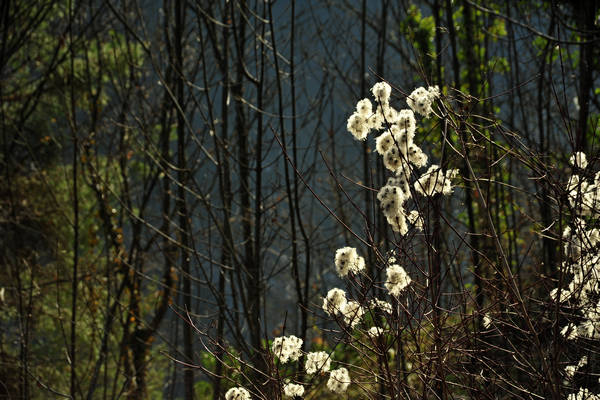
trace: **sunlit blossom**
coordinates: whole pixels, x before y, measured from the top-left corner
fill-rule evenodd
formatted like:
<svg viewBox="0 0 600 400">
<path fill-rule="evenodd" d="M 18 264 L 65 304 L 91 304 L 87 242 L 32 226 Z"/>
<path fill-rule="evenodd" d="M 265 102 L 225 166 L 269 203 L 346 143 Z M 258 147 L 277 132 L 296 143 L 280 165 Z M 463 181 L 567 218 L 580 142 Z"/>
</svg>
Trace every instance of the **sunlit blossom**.
<svg viewBox="0 0 600 400">
<path fill-rule="evenodd" d="M 331 371 L 329 379 L 327 385 L 328 389 L 335 393 L 341 394 L 345 393 L 347 389 L 351 382 L 349 374 L 347 368 L 342 367 Z"/>
<path fill-rule="evenodd" d="M 250 393 L 245 389 L 241 387 L 235 387 L 228 390 L 225 395 L 225 399 L 228 400 L 250 400 L 251 398 Z"/>
<path fill-rule="evenodd" d="M 330 370 L 331 359 L 327 352 L 321 351 L 317 352 L 311 352 L 306 355 L 305 370 L 307 374 L 314 374 L 318 372 L 326 372 Z"/>
</svg>

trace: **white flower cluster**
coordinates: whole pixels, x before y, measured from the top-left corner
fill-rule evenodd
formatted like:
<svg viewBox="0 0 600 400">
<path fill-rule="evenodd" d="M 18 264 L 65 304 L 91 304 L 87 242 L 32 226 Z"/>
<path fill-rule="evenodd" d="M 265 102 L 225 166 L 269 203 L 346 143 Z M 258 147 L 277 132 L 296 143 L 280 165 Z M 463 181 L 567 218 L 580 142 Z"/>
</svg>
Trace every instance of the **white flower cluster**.
<svg viewBox="0 0 600 400">
<path fill-rule="evenodd" d="M 370 124 L 368 122 L 369 118 L 364 116 L 357 112 L 356 112 L 347 120 L 347 127 L 348 131 L 354 135 L 356 139 L 361 140 L 366 140 L 368 134 L 371 128 Z"/>
<path fill-rule="evenodd" d="M 317 372 L 326 372 L 330 370 L 331 359 L 327 353 L 323 351 L 316 352 L 307 353 L 305 365 L 305 370 L 307 374 L 314 374 Z"/>
<path fill-rule="evenodd" d="M 588 216 L 596 218 L 600 217 L 600 171 L 596 173 L 593 182 L 583 178 L 578 175 L 572 175 L 569 181 L 567 189 L 568 193 L 568 198 L 571 206 L 582 216 Z"/>
<path fill-rule="evenodd" d="M 569 258 L 571 262 L 576 262 L 581 265 L 582 263 L 586 265 L 599 261 L 594 255 L 594 249 L 600 240 L 600 231 L 596 228 L 587 229 L 586 222 L 584 219 L 577 217 L 573 222 L 573 226 L 571 227 L 567 226 L 563 232 L 563 239 L 565 240 L 564 249 L 565 256 Z"/>
<path fill-rule="evenodd" d="M 383 312 L 388 314 L 392 314 L 392 307 L 390 303 L 379 299 L 374 299 L 372 300 L 371 301 L 371 307 L 375 309 L 379 309 Z"/>
<path fill-rule="evenodd" d="M 566 262 L 564 264 L 566 271 L 573 274 L 573 278 L 566 288 L 556 288 L 551 291 L 550 296 L 556 301 L 562 302 L 569 301 L 580 310 L 584 317 L 577 326 L 571 322 L 561 329 L 561 334 L 569 340 L 574 340 L 579 337 L 585 338 L 596 339 L 600 338 L 600 301 L 595 300 L 600 292 L 600 255 L 596 254 L 587 254 L 582 256 L 579 260 L 572 263 Z"/>
<path fill-rule="evenodd" d="M 563 269 L 573 277 L 567 287 L 556 288 L 552 290 L 550 294 L 553 299 L 560 302 L 568 301 L 579 309 L 584 317 L 577 325 L 570 323 L 561 329 L 561 334 L 569 340 L 574 340 L 579 337 L 588 338 L 600 338 L 600 266 L 600 254 L 597 249 L 600 244 L 600 230 L 596 228 L 587 228 L 586 218 L 597 219 L 600 215 L 597 207 L 600 197 L 600 172 L 598 172 L 593 183 L 576 175 L 571 176 L 567 187 L 569 200 L 576 216 L 571 226 L 567 226 L 563 232 L 565 260 L 563 264 Z M 571 163 L 575 163 L 582 168 L 587 166 L 585 153 L 577 153 L 571 157 Z"/>
<path fill-rule="evenodd" d="M 391 86 L 385 82 L 379 82 L 372 87 L 371 91 L 378 105 L 375 111 L 369 99 L 362 99 L 357 103 L 355 112 L 348 118 L 347 125 L 347 130 L 358 140 L 365 140 L 372 129 L 379 130 L 386 126 L 396 127 L 395 131 L 387 132 L 394 134 L 400 134 L 400 130 L 405 129 L 405 134 L 414 135 L 415 123 L 413 111 L 409 110 L 404 110 L 398 111 L 391 106 L 389 102 L 391 93 Z M 431 110 L 431 102 L 428 102 L 429 108 Z"/>
<path fill-rule="evenodd" d="M 565 373 L 567 377 L 567 378 L 572 379 L 577 371 L 578 370 L 583 367 L 587 365 L 587 356 L 583 356 L 580 360 L 577 365 L 569 365 L 565 367 Z"/>
<path fill-rule="evenodd" d="M 289 361 L 297 361 L 301 354 L 302 339 L 291 335 L 289 336 L 278 337 L 273 340 L 272 349 L 275 355 L 279 357 L 282 363 Z M 306 373 L 310 375 L 317 374 L 323 374 L 329 371 L 331 366 L 331 358 L 327 352 L 323 351 L 306 353 L 305 368 Z M 354 326 L 353 318 L 360 319 L 364 311 L 357 302 L 351 301 L 346 303 L 345 294 L 341 289 L 333 289 L 329 292 L 332 293 L 331 300 L 336 301 L 344 306 L 348 314 L 343 317 L 351 319 L 346 322 Z M 330 390 L 342 393 L 346 390 L 350 382 L 349 376 L 347 370 L 343 369 L 345 374 L 339 370 L 331 371 L 328 386 Z M 291 398 L 303 396 L 305 391 L 304 385 L 293 383 L 286 379 L 283 388 L 283 395 Z M 245 388 L 237 387 L 227 391 L 226 396 L 226 400 L 250 400 L 250 394 Z"/>
<path fill-rule="evenodd" d="M 372 338 L 376 338 L 380 336 L 384 333 L 384 330 L 382 328 L 378 327 L 371 327 L 367 332 L 368 335 Z"/>
<path fill-rule="evenodd" d="M 442 193 L 444 195 L 448 195 L 452 193 L 452 189 L 451 180 L 458 175 L 458 170 L 454 169 L 448 170 L 444 173 L 440 167 L 436 165 L 431 165 L 425 174 L 424 174 L 415 182 L 414 186 L 416 191 L 426 196 L 432 196 L 438 193 Z"/>
<path fill-rule="evenodd" d="M 322 308 L 329 316 L 341 314 L 346 324 L 352 328 L 359 323 L 365 312 L 364 308 L 356 301 L 347 301 L 345 292 L 341 289 L 335 288 L 330 290 L 324 299 Z M 358 255 L 356 248 L 348 247 L 344 247 L 337 250 L 335 256 L 335 266 L 338 274 L 342 279 L 350 273 L 355 274 L 365 269 L 365 262 L 364 258 Z"/>
<path fill-rule="evenodd" d="M 327 295 L 324 299 L 323 304 L 323 310 L 329 315 L 335 315 L 341 312 L 345 306 L 347 302 L 346 295 L 343 289 L 335 288 L 328 291 Z"/>
<path fill-rule="evenodd" d="M 586 223 L 597 220 L 600 216 L 598 208 L 600 197 L 600 172 L 597 172 L 593 183 L 575 174 L 571 176 L 567 185 L 568 199 L 575 215 L 574 220 L 563 232 L 565 260 L 562 266 L 564 271 L 573 277 L 566 287 L 554 288 L 549 295 L 557 302 L 567 302 L 578 310 L 583 318 L 579 319 L 578 324 L 569 323 L 561 329 L 561 334 L 568 340 L 575 340 L 579 338 L 592 339 L 600 339 L 600 254 L 598 250 L 600 246 L 600 229 L 588 227 Z M 579 392 L 568 395 L 567 400 L 600 400 L 600 396 L 590 392 L 587 388 L 579 388 Z M 577 365 L 569 365 L 565 367 L 565 374 L 568 379 L 572 379 L 577 371 L 588 363 L 586 355 L 580 359 Z M 585 169 L 588 165 L 585 153 L 578 152 L 571 157 L 569 161 L 574 167 Z"/>
<path fill-rule="evenodd" d="M 347 130 L 358 140 L 366 140 L 371 129 L 381 129 L 386 121 L 386 117 L 395 117 L 395 111 L 389 105 L 389 99 L 391 92 L 391 87 L 386 82 L 381 82 L 372 87 L 372 93 L 380 104 L 375 112 L 369 99 L 363 99 L 358 102 L 354 113 L 349 118 L 347 122 Z"/>
<path fill-rule="evenodd" d="M 275 355 L 280 359 L 281 363 L 286 363 L 289 361 L 297 361 L 301 354 L 301 349 L 303 342 L 303 340 L 293 335 L 288 336 L 278 337 L 273 340 L 272 346 L 272 350 Z"/>
<path fill-rule="evenodd" d="M 360 321 L 365 312 L 364 308 L 356 301 L 348 301 L 346 298 L 346 293 L 341 289 L 335 288 L 330 290 L 324 299 L 322 308 L 329 316 L 341 314 L 346 324 L 350 325 L 353 329 Z"/>
<path fill-rule="evenodd" d="M 410 198 L 410 190 L 408 186 L 408 178 L 403 174 L 399 177 L 393 177 L 388 180 L 387 184 L 380 189 L 377 195 L 382 211 L 388 222 L 394 231 L 404 235 L 408 232 L 408 228 L 406 216 L 406 212 L 404 208 L 405 201 Z"/>
<path fill-rule="evenodd" d="M 421 231 L 423 227 L 423 219 L 417 211 L 407 212 L 403 204 L 412 197 L 410 183 L 415 170 L 426 166 L 429 158 L 414 141 L 416 129 L 414 111 L 428 118 L 432 110 L 433 101 L 441 95 L 438 86 L 426 88 L 416 88 L 406 100 L 411 109 L 395 110 L 390 104 L 391 87 L 386 82 L 378 82 L 371 90 L 379 105 L 373 114 L 371 102 L 367 99 L 360 100 L 357 104 L 355 113 L 348 119 L 348 129 L 357 139 L 365 140 L 372 129 L 377 130 L 385 129 L 376 139 L 376 152 L 382 156 L 384 166 L 395 174 L 379 191 L 377 197 L 384 214 L 393 231 L 405 235 L 408 231 L 408 222 Z M 452 193 L 451 179 L 457 175 L 457 169 L 444 172 L 437 166 L 431 166 L 428 171 L 415 182 L 414 187 L 417 192 L 427 196 L 439 193 L 446 195 Z"/>
<path fill-rule="evenodd" d="M 317 373 L 324 373 L 330 370 L 331 359 L 327 353 L 322 351 L 317 352 L 308 353 L 305 368 L 307 374 L 311 375 Z M 350 383 L 350 378 L 347 369 L 343 367 L 330 372 L 329 379 L 326 386 L 333 392 L 342 394 L 346 391 Z M 300 386 L 300 388 L 295 388 L 299 392 L 301 389 L 300 397 L 304 392 L 304 388 L 299 385 L 294 386 Z M 287 391 L 284 390 L 287 396 Z"/>
<path fill-rule="evenodd" d="M 586 388 L 579 388 L 579 389 L 578 393 L 573 393 L 568 395 L 567 400 L 600 400 L 600 396 L 596 395 L 591 392 Z"/>
<path fill-rule="evenodd" d="M 419 213 L 418 211 L 414 210 L 412 210 L 409 214 L 407 218 L 408 222 L 414 225 L 417 230 L 421 231 L 423 230 L 424 222 L 423 218 Z"/>
<path fill-rule="evenodd" d="M 228 390 L 225 395 L 225 399 L 228 400 L 249 400 L 251 399 L 250 394 L 247 390 L 241 387 L 235 387 Z"/>
<path fill-rule="evenodd" d="M 372 87 L 371 91 L 378 102 L 383 105 L 388 104 L 389 106 L 389 100 L 391 93 L 391 87 L 388 83 L 384 82 L 379 82 Z"/>
<path fill-rule="evenodd" d="M 573 340 L 577 338 L 577 326 L 572 323 L 569 323 L 560 331 L 561 335 L 565 337 L 568 340 Z M 560 300 L 563 301 L 565 300 Z"/>
<path fill-rule="evenodd" d="M 491 326 L 492 322 L 492 319 L 489 313 L 486 313 L 483 318 L 483 325 L 485 329 L 487 329 Z"/>
<path fill-rule="evenodd" d="M 365 262 L 364 258 L 358 255 L 356 249 L 351 247 L 345 247 L 337 250 L 335 256 L 335 264 L 336 270 L 339 276 L 343 278 L 350 272 L 355 274 L 365 269 Z"/>
<path fill-rule="evenodd" d="M 342 313 L 344 317 L 344 322 L 353 328 L 358 324 L 365 313 L 364 308 L 356 301 L 351 300 L 347 302 L 342 309 Z"/>
<path fill-rule="evenodd" d="M 387 279 L 385 285 L 389 291 L 392 296 L 399 296 L 400 292 L 405 288 L 411 283 L 411 278 L 401 266 L 397 264 L 393 264 L 386 269 Z"/>
<path fill-rule="evenodd" d="M 345 324 L 353 328 L 360 322 L 366 311 L 359 302 L 347 299 L 345 291 L 337 287 L 329 290 L 323 301 L 323 310 L 329 315 L 340 315 L 343 319 Z M 335 259 L 337 271 L 341 278 L 347 276 L 349 271 L 359 271 L 364 269 L 364 259 L 358 255 L 355 248 L 345 247 L 337 250 Z M 306 356 L 305 369 L 307 375 L 329 371 L 331 360 L 327 352 L 322 351 L 308 353 Z M 410 278 L 402 268 L 397 265 L 393 265 L 388 270 L 388 281 L 386 285 L 392 294 L 397 295 L 404 287 L 410 283 Z M 351 382 L 347 368 L 340 368 L 331 371 L 327 385 L 330 391 L 341 394 L 345 393 Z M 390 303 L 379 299 L 370 299 L 370 307 L 391 315 L 393 310 Z M 366 333 L 374 339 L 382 335 L 385 331 L 380 327 L 375 326 L 368 329 Z M 285 396 L 290 396 L 284 388 Z"/>
<path fill-rule="evenodd" d="M 384 166 L 394 174 L 378 192 L 377 197 L 387 221 L 395 232 L 406 235 L 409 223 L 419 230 L 423 230 L 424 220 L 417 210 L 409 211 L 405 210 L 405 204 L 412 196 L 412 182 L 417 193 L 432 195 L 436 193 L 449 194 L 453 191 L 450 181 L 458 172 L 454 170 L 443 172 L 438 166 L 433 166 L 418 180 L 415 171 L 428 165 L 428 157 L 414 141 L 416 130 L 415 112 L 427 117 L 432 113 L 432 105 L 440 93 L 438 87 L 422 88 L 415 90 L 407 100 L 410 109 L 396 110 L 390 105 L 391 87 L 385 82 L 379 82 L 370 89 L 376 101 L 376 109 L 368 98 L 359 101 L 353 114 L 347 120 L 347 130 L 358 140 L 366 140 L 371 130 L 382 131 L 375 141 L 375 151 L 382 156 Z M 362 319 L 367 310 L 359 302 L 347 299 L 346 294 L 341 288 L 330 289 L 323 300 L 322 308 L 330 316 L 339 316 L 348 327 L 354 328 Z M 364 258 L 358 255 L 357 249 L 352 247 L 342 247 L 335 252 L 335 266 L 337 274 L 342 278 L 360 273 L 366 268 Z M 411 278 L 402 267 L 391 258 L 385 285 L 392 296 L 398 296 L 411 282 Z M 326 352 L 307 353 L 305 368 L 307 374 L 313 374 L 319 371 L 329 371 L 331 359 Z M 336 393 L 345 393 L 350 383 L 350 378 L 346 367 L 331 371 L 327 385 L 330 390 Z M 384 300 L 371 299 L 369 304 L 372 309 L 387 314 L 393 314 L 392 305 Z M 385 331 L 382 327 L 375 326 L 367 329 L 366 334 L 373 338 L 383 335 Z"/>
<path fill-rule="evenodd" d="M 284 395 L 288 397 L 292 397 L 292 398 L 297 396 L 299 397 L 303 396 L 305 390 L 303 386 L 299 384 L 288 383 L 284 385 Z"/>
<path fill-rule="evenodd" d="M 587 159 L 585 153 L 581 152 L 577 152 L 571 156 L 569 160 L 569 163 L 573 166 L 575 166 L 579 168 L 584 169 L 587 167 Z"/>
<path fill-rule="evenodd" d="M 335 393 L 341 394 L 345 393 L 350 383 L 350 378 L 347 368 L 342 367 L 331 371 L 329 379 L 327 383 L 328 389 Z"/>
<path fill-rule="evenodd" d="M 376 138 L 376 152 L 384 157 L 384 162 L 387 162 L 385 166 L 392 171 L 397 171 L 402 164 L 403 158 L 407 159 L 417 166 L 424 166 L 427 162 L 427 156 L 413 143 L 416 128 L 414 116 L 411 110 L 402 110 L 408 114 L 404 123 L 405 128 L 401 128 L 398 124 L 391 125 L 389 129 L 384 131 L 381 135 Z"/>
<path fill-rule="evenodd" d="M 440 93 L 438 86 L 431 86 L 427 89 L 421 87 L 417 88 L 409 95 L 407 99 L 407 103 L 412 110 L 424 116 L 424 117 L 428 117 L 432 112 L 432 105 L 435 99 L 439 97 Z"/>
</svg>

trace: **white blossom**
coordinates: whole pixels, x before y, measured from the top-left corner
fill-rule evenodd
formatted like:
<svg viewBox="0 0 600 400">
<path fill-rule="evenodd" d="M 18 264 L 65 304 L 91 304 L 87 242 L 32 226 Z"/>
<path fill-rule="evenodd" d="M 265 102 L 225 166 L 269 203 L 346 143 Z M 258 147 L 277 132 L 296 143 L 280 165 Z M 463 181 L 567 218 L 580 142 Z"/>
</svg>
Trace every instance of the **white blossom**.
<svg viewBox="0 0 600 400">
<path fill-rule="evenodd" d="M 577 338 L 577 331 L 576 326 L 572 323 L 570 323 L 561 329 L 560 334 L 566 338 L 568 340 L 573 340 Z"/>
<path fill-rule="evenodd" d="M 350 378 L 347 368 L 342 367 L 331 371 L 329 379 L 327 383 L 327 386 L 329 390 L 335 393 L 341 394 L 345 393 L 350 383 Z"/>
<path fill-rule="evenodd" d="M 600 216 L 600 185 L 597 184 L 597 179 L 592 182 L 581 178 L 577 175 L 572 175 L 567 185 L 568 198 L 571 206 L 582 216 L 591 216 L 596 218 Z M 598 179 L 598 174 L 594 177 Z"/>
<path fill-rule="evenodd" d="M 285 363 L 289 361 L 297 361 L 301 354 L 301 349 L 303 340 L 293 335 L 288 336 L 278 337 L 273 340 L 272 346 L 272 350 L 275 355 L 280 359 L 281 363 Z"/>
<path fill-rule="evenodd" d="M 408 216 L 408 222 L 414 225 L 417 230 L 422 231 L 423 231 L 424 224 L 424 220 L 423 218 L 417 210 L 411 210 Z"/>
<path fill-rule="evenodd" d="M 406 129 L 408 132 L 412 132 L 413 136 L 416 128 L 416 122 L 413 111 L 409 109 L 404 109 L 398 112 L 398 118 L 395 125 L 402 129 Z"/>
<path fill-rule="evenodd" d="M 554 300 L 562 303 L 569 299 L 570 295 L 572 294 L 568 288 L 561 289 L 560 292 L 560 299 L 558 299 L 558 288 L 554 288 L 550 293 L 550 297 Z"/>
<path fill-rule="evenodd" d="M 391 146 L 388 151 L 385 152 L 384 157 L 384 166 L 391 171 L 394 172 L 401 168 L 403 163 L 401 155 L 396 146 Z"/>
<path fill-rule="evenodd" d="M 391 93 L 391 86 L 386 82 L 378 82 L 372 87 L 371 91 L 376 100 L 381 104 L 385 104 L 389 102 L 389 100 Z"/>
<path fill-rule="evenodd" d="M 402 191 L 405 199 L 409 199 L 412 195 L 410 189 L 408 170 L 408 167 L 405 163 L 405 168 L 402 169 L 396 172 L 396 176 L 389 178 L 385 186 L 391 186 L 396 187 Z"/>
<path fill-rule="evenodd" d="M 416 191 L 426 196 L 432 196 L 438 193 L 445 195 L 451 194 L 453 186 L 451 184 L 452 179 L 458 174 L 458 170 L 454 169 L 448 170 L 444 173 L 438 165 L 431 165 L 427 171 L 415 182 L 414 187 Z"/>
<path fill-rule="evenodd" d="M 582 337 L 586 337 L 590 339 L 596 339 L 600 338 L 600 323 L 597 319 L 593 319 L 589 318 L 590 315 L 588 314 L 586 319 L 577 327 L 577 334 Z"/>
<path fill-rule="evenodd" d="M 384 330 L 382 328 L 378 327 L 371 327 L 367 332 L 368 335 L 372 338 L 376 338 L 380 336 L 384 333 Z"/>
<path fill-rule="evenodd" d="M 486 313 L 483 318 L 483 324 L 484 328 L 488 329 L 491 326 L 492 320 L 489 314 L 490 313 Z"/>
<path fill-rule="evenodd" d="M 374 299 L 372 300 L 371 301 L 371 307 L 373 308 L 377 308 L 384 312 L 385 313 L 391 314 L 392 312 L 392 307 L 390 303 L 383 300 L 378 299 Z"/>
<path fill-rule="evenodd" d="M 406 218 L 404 214 L 400 213 L 392 217 L 386 217 L 386 219 L 388 223 L 394 232 L 398 232 L 401 235 L 405 235 L 408 231 L 408 226 L 406 222 Z"/>
<path fill-rule="evenodd" d="M 428 159 L 427 155 L 423 152 L 421 148 L 413 144 L 408 147 L 407 155 L 409 162 L 416 166 L 417 168 L 421 168 L 427 165 Z"/>
<path fill-rule="evenodd" d="M 394 139 L 393 141 L 392 133 L 388 130 L 386 130 L 386 131 L 376 138 L 376 152 L 380 154 L 380 155 L 384 155 L 394 144 Z"/>
<path fill-rule="evenodd" d="M 251 399 L 250 394 L 247 390 L 241 387 L 235 387 L 228 390 L 225 395 L 225 399 L 228 400 L 249 400 Z"/>
<path fill-rule="evenodd" d="M 305 368 L 307 374 L 313 374 L 317 372 L 325 372 L 329 371 L 330 367 L 331 360 L 328 354 L 322 350 L 318 352 L 314 352 L 308 353 L 306 357 Z"/>
<path fill-rule="evenodd" d="M 579 388 L 579 389 L 578 393 L 573 393 L 568 395 L 567 400 L 600 400 L 600 396 L 597 395 L 589 391 L 589 389 L 585 388 Z"/>
<path fill-rule="evenodd" d="M 283 389 L 284 391 L 284 395 L 288 397 L 293 397 L 297 396 L 299 397 L 303 395 L 305 390 L 303 386 L 299 384 L 290 383 L 286 383 L 288 384 L 285 384 Z"/>
<path fill-rule="evenodd" d="M 355 301 L 348 301 L 343 307 L 341 311 L 344 317 L 344 322 L 352 327 L 352 328 L 359 323 L 361 319 L 365 312 L 363 307 L 359 303 Z"/>
<path fill-rule="evenodd" d="M 367 118 L 360 114 L 356 112 L 350 116 L 347 122 L 347 130 L 358 140 L 366 140 L 368 134 L 370 130 L 370 125 Z"/>
<path fill-rule="evenodd" d="M 328 291 L 327 295 L 324 299 L 323 304 L 323 310 L 329 315 L 334 315 L 340 312 L 344 307 L 347 301 L 345 292 L 341 289 L 335 288 Z"/>
<path fill-rule="evenodd" d="M 380 189 L 378 193 L 377 198 L 380 202 L 380 206 L 383 212 L 384 216 L 389 217 L 393 217 L 399 214 L 404 214 L 403 205 L 406 199 L 405 194 L 400 187 L 396 186 L 386 185 Z"/>
<path fill-rule="evenodd" d="M 565 375 L 568 377 L 566 378 L 572 379 L 574 376 L 577 369 L 576 365 L 567 365 L 564 370 L 565 370 Z"/>
<path fill-rule="evenodd" d="M 335 264 L 336 270 L 339 276 L 343 278 L 350 272 L 355 274 L 365 269 L 365 262 L 364 258 L 358 255 L 356 249 L 351 247 L 345 247 L 337 250 L 335 256 Z"/>
<path fill-rule="evenodd" d="M 390 130 L 393 135 L 394 143 L 400 151 L 404 158 L 409 157 L 410 152 L 411 148 L 419 147 L 413 144 L 414 134 L 414 130 L 409 130 L 401 128 L 397 125 L 390 126 Z"/>
<path fill-rule="evenodd" d="M 369 99 L 366 98 L 359 101 L 356 106 L 356 112 L 361 116 L 365 118 L 369 118 L 373 113 L 372 109 L 372 105 Z"/>
<path fill-rule="evenodd" d="M 572 166 L 576 166 L 584 170 L 587 166 L 587 159 L 585 153 L 581 152 L 577 152 L 571 156 L 569 160 L 569 162 Z"/>
<path fill-rule="evenodd" d="M 381 106 L 381 110 L 383 114 L 385 122 L 390 125 L 394 124 L 398 121 L 399 115 L 398 111 L 393 108 L 393 107 L 386 103 Z"/>
<path fill-rule="evenodd" d="M 405 178 L 391 178 L 388 182 L 388 184 L 380 189 L 376 198 L 380 201 L 380 206 L 387 221 L 395 232 L 398 232 L 403 235 L 407 234 L 408 228 L 406 222 L 406 218 L 404 206 L 404 202 L 410 197 L 410 192 Z"/>
<path fill-rule="evenodd" d="M 375 113 L 374 113 L 368 118 L 367 122 L 369 129 L 380 130 L 383 128 L 385 121 L 383 113 L 380 107 L 378 107 Z"/>
<path fill-rule="evenodd" d="M 439 97 L 440 92 L 438 87 L 434 86 L 427 89 L 420 87 L 416 89 L 408 96 L 407 101 L 408 106 L 415 112 L 427 117 L 431 114 L 432 110 L 432 105 L 434 100 Z"/>
<path fill-rule="evenodd" d="M 405 288 L 411 283 L 411 278 L 401 266 L 395 263 L 386 269 L 387 279 L 385 285 L 388 290 L 392 296 L 399 296 L 400 292 Z"/>
<path fill-rule="evenodd" d="M 600 195 L 599 176 L 597 172 L 593 181 L 575 174 L 570 177 L 566 187 L 569 201 L 576 216 L 563 231 L 564 249 L 565 258 L 561 268 L 571 276 L 571 281 L 567 283 L 565 287 L 555 288 L 550 292 L 550 296 L 554 301 L 561 302 L 568 301 L 570 306 L 577 307 L 580 318 L 577 325 L 570 323 L 563 327 L 560 332 L 567 340 L 576 340 L 580 338 L 595 339 L 600 339 L 600 253 L 598 249 L 600 242 L 600 230 L 588 223 L 591 218 L 599 218 Z M 575 153 L 570 160 L 571 164 L 580 168 L 587 168 L 587 161 L 584 153 Z M 576 371 L 573 366 L 568 366 L 565 370 L 568 376 Z"/>
</svg>

